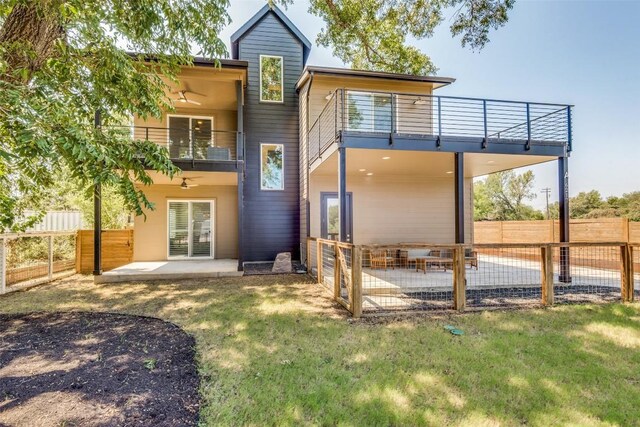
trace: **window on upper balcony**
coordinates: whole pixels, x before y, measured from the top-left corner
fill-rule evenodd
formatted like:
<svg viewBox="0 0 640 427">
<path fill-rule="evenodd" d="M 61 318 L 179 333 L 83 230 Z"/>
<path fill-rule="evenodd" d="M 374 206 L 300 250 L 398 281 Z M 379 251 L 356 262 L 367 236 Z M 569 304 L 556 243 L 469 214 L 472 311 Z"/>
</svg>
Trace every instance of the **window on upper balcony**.
<svg viewBox="0 0 640 427">
<path fill-rule="evenodd" d="M 347 91 L 347 124 L 348 130 L 375 132 L 391 132 L 391 120 L 392 116 L 391 105 L 391 95 L 363 92 Z"/>
<path fill-rule="evenodd" d="M 213 117 L 168 115 L 168 146 L 171 159 L 207 159 L 209 147 L 214 146 L 213 133 Z"/>
<path fill-rule="evenodd" d="M 264 102 L 283 103 L 283 58 L 279 56 L 260 55 L 260 101 Z"/>
</svg>

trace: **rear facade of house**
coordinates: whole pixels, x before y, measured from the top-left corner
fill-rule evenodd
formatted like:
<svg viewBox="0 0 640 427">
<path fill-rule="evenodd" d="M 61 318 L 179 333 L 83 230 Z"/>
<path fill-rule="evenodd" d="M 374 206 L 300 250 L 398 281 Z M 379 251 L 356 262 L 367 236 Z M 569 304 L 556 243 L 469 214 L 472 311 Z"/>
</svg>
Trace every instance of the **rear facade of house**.
<svg viewBox="0 0 640 427">
<path fill-rule="evenodd" d="M 183 68 L 178 84 L 170 83 L 175 110 L 153 120 L 135 119 L 133 136 L 163 144 L 182 173 L 173 179 L 151 172 L 155 184 L 142 188 L 157 208 L 134 220 L 134 261 L 154 261 L 178 259 L 237 259 L 240 270 L 245 262 L 272 261 L 279 252 L 291 252 L 293 259 L 303 259 L 306 237 L 321 237 L 361 244 L 412 242 L 449 243 L 473 243 L 473 178 L 493 172 L 557 160 L 562 202 L 568 190 L 567 160 L 571 147 L 571 106 L 564 105 L 439 96 L 437 90 L 454 82 L 451 78 L 413 76 L 306 65 L 312 44 L 279 9 L 266 6 L 231 37 L 232 59 L 217 64 L 196 58 L 193 66 Z"/>
</svg>

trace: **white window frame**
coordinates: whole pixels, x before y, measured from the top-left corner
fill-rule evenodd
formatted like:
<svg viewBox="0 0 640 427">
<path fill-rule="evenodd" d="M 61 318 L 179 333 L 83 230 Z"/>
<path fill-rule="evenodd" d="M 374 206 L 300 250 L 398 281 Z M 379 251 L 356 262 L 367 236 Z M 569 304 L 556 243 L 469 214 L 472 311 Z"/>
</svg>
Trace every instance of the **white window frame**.
<svg viewBox="0 0 640 427">
<path fill-rule="evenodd" d="M 285 148 L 284 144 L 280 143 L 260 143 L 260 187 L 261 191 L 285 191 Z M 278 146 L 282 147 L 282 175 L 281 188 L 265 188 L 263 185 L 263 153 L 264 151 L 262 147 L 266 145 L 273 146 Z"/>
<path fill-rule="evenodd" d="M 167 229 L 167 260 L 200 260 L 215 259 L 216 228 L 215 224 L 217 219 L 217 215 L 215 210 L 216 206 L 216 199 L 200 199 L 196 198 L 192 199 L 171 198 L 173 199 L 167 199 L 166 231 Z M 210 256 L 204 256 L 192 257 L 192 239 L 193 235 L 192 212 L 192 202 L 204 203 L 209 201 L 211 214 L 210 225 L 211 231 Z M 188 254 L 185 256 L 170 256 L 170 223 L 169 219 L 170 211 L 170 203 L 175 203 L 177 202 L 187 203 L 188 209 L 188 219 L 189 223 L 188 228 Z"/>
<path fill-rule="evenodd" d="M 259 84 L 260 98 L 260 102 L 269 103 L 275 103 L 280 104 L 284 103 L 284 59 L 282 56 L 272 55 L 259 55 Z M 276 58 L 280 59 L 280 76 L 281 100 L 269 100 L 263 99 L 262 82 L 263 75 L 262 72 L 262 58 Z"/>
<path fill-rule="evenodd" d="M 370 116 L 369 121 L 371 127 L 366 129 L 360 128 L 355 128 L 350 126 L 349 122 L 349 118 L 347 115 L 346 126 L 347 130 L 354 131 L 375 133 L 376 132 L 380 132 L 375 130 L 375 96 L 388 97 L 390 101 L 392 110 L 393 105 L 392 98 L 393 94 L 389 93 L 372 92 L 353 90 L 346 90 L 346 102 L 348 103 L 349 94 L 362 95 L 368 96 L 370 99 L 370 112 L 368 115 Z M 397 114 L 397 112 L 392 111 L 391 114 Z M 346 110 L 348 113 L 348 104 Z M 397 121 L 397 115 L 396 117 L 396 123 Z"/>
</svg>

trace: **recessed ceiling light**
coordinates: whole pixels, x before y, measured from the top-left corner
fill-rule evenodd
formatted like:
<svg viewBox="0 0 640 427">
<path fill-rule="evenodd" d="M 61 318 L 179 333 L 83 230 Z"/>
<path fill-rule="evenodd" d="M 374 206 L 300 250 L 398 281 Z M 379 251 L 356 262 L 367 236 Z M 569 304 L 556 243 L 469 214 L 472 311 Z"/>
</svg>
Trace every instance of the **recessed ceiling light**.
<svg viewBox="0 0 640 427">
<path fill-rule="evenodd" d="M 453 174 L 453 171 L 447 171 L 446 174 Z"/>
<path fill-rule="evenodd" d="M 364 172 L 367 170 L 365 169 L 359 169 L 359 172 Z"/>
<path fill-rule="evenodd" d="M 382 157 L 382 160 L 388 160 L 391 158 L 388 156 L 384 156 L 386 157 Z"/>
<path fill-rule="evenodd" d="M 374 173 L 371 172 L 367 173 L 367 176 L 372 176 L 373 174 Z"/>
<path fill-rule="evenodd" d="M 494 160 L 490 160 L 486 163 L 490 164 L 494 164 L 496 162 Z"/>
</svg>

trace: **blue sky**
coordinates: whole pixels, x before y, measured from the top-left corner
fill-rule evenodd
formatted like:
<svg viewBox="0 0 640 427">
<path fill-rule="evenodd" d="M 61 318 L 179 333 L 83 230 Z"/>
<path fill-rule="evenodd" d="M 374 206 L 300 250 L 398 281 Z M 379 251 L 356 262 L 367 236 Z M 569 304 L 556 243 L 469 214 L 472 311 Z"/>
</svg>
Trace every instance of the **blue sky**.
<svg viewBox="0 0 640 427">
<path fill-rule="evenodd" d="M 491 41 L 480 53 L 461 47 L 459 39 L 453 39 L 449 31 L 447 18 L 431 39 L 410 41 L 429 55 L 439 69 L 438 75 L 457 78 L 454 84 L 439 91 L 441 95 L 452 95 L 574 104 L 574 150 L 570 159 L 570 194 L 596 189 L 606 196 L 640 190 L 640 1 L 533 1 L 517 0 L 506 26 L 490 34 Z M 307 1 L 297 1 L 284 12 L 313 43 L 322 26 L 323 21 L 307 13 Z M 230 11 L 233 22 L 222 35 L 227 44 L 231 34 L 265 4 L 267 0 L 232 0 Z M 557 166 L 555 162 L 534 167 L 536 192 L 545 187 L 553 188 L 552 200 L 557 200 Z M 329 50 L 313 45 L 308 64 L 334 66 L 344 66 Z M 543 207 L 544 199 L 541 195 L 531 203 L 538 207 Z"/>
</svg>

